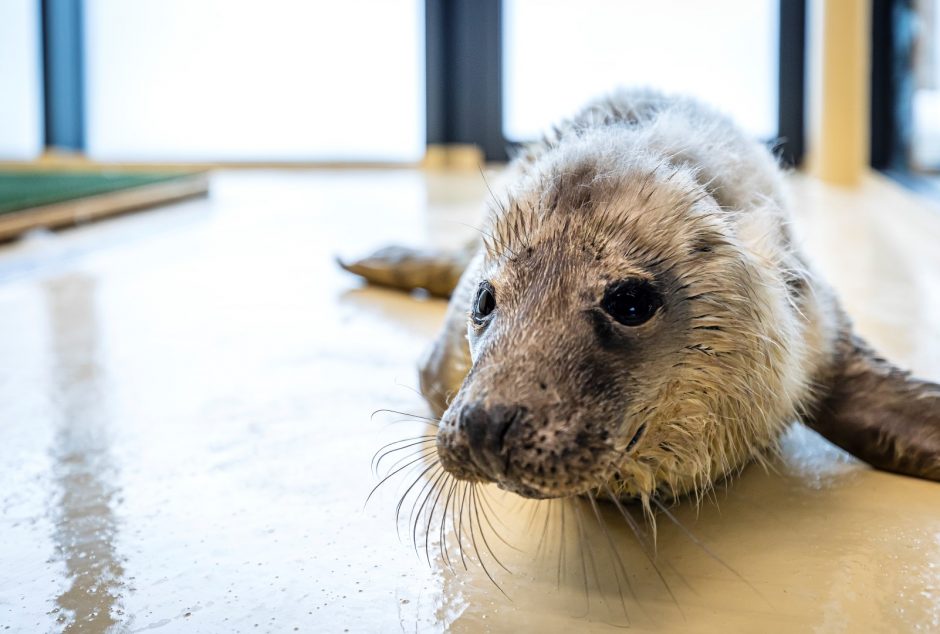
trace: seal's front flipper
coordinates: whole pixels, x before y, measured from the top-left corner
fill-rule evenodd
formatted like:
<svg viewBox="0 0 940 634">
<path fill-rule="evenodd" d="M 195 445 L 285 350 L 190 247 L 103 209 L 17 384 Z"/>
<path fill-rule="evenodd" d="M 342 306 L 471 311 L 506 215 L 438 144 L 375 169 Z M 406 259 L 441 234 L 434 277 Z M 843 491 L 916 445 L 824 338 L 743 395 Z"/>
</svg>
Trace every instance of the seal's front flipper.
<svg viewBox="0 0 940 634">
<path fill-rule="evenodd" d="M 388 246 L 367 257 L 349 262 L 338 259 L 338 264 L 346 270 L 364 278 L 370 283 L 403 290 L 425 289 L 432 295 L 440 297 L 449 297 L 457 285 L 461 275 L 469 263 L 473 255 L 472 251 L 442 251 L 414 249 L 400 246 Z"/>
<path fill-rule="evenodd" d="M 807 424 L 830 441 L 879 469 L 940 482 L 940 385 L 916 379 L 877 355 L 863 340 L 853 335 L 847 335 L 839 343 L 838 358 L 829 394 L 823 398 Z"/>
</svg>

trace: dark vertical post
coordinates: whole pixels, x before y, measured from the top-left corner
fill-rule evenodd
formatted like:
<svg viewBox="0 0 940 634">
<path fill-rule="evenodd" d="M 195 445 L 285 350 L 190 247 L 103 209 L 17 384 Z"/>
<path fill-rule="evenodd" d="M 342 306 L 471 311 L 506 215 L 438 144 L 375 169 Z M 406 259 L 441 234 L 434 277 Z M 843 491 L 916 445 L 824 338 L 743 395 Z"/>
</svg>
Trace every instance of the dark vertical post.
<svg viewBox="0 0 940 634">
<path fill-rule="evenodd" d="M 502 134 L 502 53 L 501 0 L 426 0 L 427 137 L 429 143 L 474 143 L 482 148 L 488 160 L 505 160 L 507 143 Z"/>
<path fill-rule="evenodd" d="M 45 146 L 80 151 L 85 147 L 83 48 L 83 0 L 42 0 L 42 45 L 43 49 Z"/>
<path fill-rule="evenodd" d="M 447 53 L 447 31 L 449 3 L 445 0 L 425 0 L 425 29 L 426 117 L 427 144 L 443 144 L 448 142 L 447 100 L 447 88 L 445 83 L 449 75 Z"/>
<path fill-rule="evenodd" d="M 912 119 L 913 86 L 912 55 L 914 32 L 913 10 L 910 0 L 873 0 L 872 12 L 871 73 L 871 110 L 870 114 L 871 152 L 871 165 L 877 169 L 907 171 Z"/>
<path fill-rule="evenodd" d="M 803 157 L 805 145 L 805 61 L 806 27 L 806 0 L 780 0 L 779 9 L 779 57 L 778 134 L 781 141 L 778 150 L 782 162 L 789 165 L 798 165 Z"/>
</svg>

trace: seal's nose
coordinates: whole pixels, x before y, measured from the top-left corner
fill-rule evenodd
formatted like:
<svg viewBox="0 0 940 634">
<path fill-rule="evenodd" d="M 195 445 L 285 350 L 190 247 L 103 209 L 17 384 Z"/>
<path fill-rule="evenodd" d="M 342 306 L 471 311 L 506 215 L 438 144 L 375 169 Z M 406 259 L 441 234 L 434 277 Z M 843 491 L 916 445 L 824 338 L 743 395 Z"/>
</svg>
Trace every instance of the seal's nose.
<svg viewBox="0 0 940 634">
<path fill-rule="evenodd" d="M 525 416 L 527 411 L 525 407 L 496 405 L 488 408 L 478 404 L 473 404 L 466 407 L 461 411 L 460 424 L 466 436 L 471 457 L 476 465 L 488 476 L 496 478 L 505 474 L 507 467 L 506 460 L 503 454 L 505 437 L 513 425 Z"/>
</svg>

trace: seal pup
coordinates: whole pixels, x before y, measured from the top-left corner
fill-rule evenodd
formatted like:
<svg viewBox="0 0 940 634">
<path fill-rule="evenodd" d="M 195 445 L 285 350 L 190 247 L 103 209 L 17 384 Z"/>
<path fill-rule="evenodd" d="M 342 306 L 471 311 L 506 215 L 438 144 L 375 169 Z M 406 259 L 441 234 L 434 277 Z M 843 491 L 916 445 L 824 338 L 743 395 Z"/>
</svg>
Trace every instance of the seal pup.
<svg viewBox="0 0 940 634">
<path fill-rule="evenodd" d="M 420 368 L 421 391 L 440 418 L 436 435 L 437 457 L 445 470 L 461 481 L 494 483 L 528 498 L 552 498 L 604 491 L 616 497 L 648 500 L 704 491 L 752 461 L 764 461 L 785 428 L 800 420 L 837 445 L 879 469 L 940 481 L 940 386 L 913 378 L 876 354 L 853 330 L 830 287 L 814 272 L 792 238 L 784 174 L 771 152 L 715 111 L 693 100 L 645 90 L 623 90 L 591 104 L 512 160 L 494 193 L 482 239 L 471 258 L 394 249 L 342 266 L 373 281 L 404 288 L 427 286 L 440 295 L 453 289 L 443 328 Z"/>
</svg>

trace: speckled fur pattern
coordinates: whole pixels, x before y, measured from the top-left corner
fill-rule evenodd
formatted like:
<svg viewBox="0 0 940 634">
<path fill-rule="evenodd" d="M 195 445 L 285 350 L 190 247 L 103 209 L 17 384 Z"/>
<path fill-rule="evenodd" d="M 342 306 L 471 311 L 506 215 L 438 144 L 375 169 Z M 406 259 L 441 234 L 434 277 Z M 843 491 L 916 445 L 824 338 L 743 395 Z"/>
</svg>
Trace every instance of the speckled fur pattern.
<svg viewBox="0 0 940 634">
<path fill-rule="evenodd" d="M 531 498 L 558 497 L 605 489 L 623 497 L 703 495 L 718 481 L 753 461 L 764 462 L 787 426 L 801 419 L 880 468 L 936 479 L 940 457 L 940 397 L 935 385 L 919 382 L 919 409 L 907 411 L 893 395 L 914 389 L 906 373 L 881 367 L 881 402 L 892 402 L 894 409 L 879 418 L 877 394 L 866 402 L 869 423 L 860 422 L 851 386 L 864 384 L 874 353 L 856 345 L 854 358 L 844 352 L 852 328 L 830 289 L 813 271 L 792 240 L 784 176 L 770 151 L 738 130 L 727 118 L 692 100 L 633 89 L 596 101 L 517 157 L 494 192 L 481 246 L 454 291 L 443 331 L 421 367 L 422 390 L 441 417 L 437 439 L 438 456 L 444 468 L 459 479 L 497 482 L 501 487 Z M 649 280 L 665 299 L 659 311 L 639 328 L 620 325 L 598 308 L 606 284 L 627 278 Z M 468 431 L 479 412 L 508 411 L 489 460 L 473 459 Z M 469 307 L 483 281 L 492 285 L 498 308 L 484 327 L 468 319 Z M 868 424 L 869 439 L 853 442 L 862 424 Z M 845 380 L 851 363 L 864 377 Z"/>
</svg>

